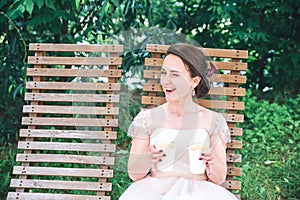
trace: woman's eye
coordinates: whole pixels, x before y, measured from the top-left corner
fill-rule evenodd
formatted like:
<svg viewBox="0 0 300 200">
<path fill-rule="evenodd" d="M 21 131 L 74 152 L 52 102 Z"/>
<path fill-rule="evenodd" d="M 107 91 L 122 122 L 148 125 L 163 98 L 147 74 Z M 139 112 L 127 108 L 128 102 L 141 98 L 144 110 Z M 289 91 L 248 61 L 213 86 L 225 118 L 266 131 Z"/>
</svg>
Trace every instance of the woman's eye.
<svg viewBox="0 0 300 200">
<path fill-rule="evenodd" d="M 161 71 L 162 76 L 163 75 L 166 75 L 166 72 L 165 71 Z"/>
<path fill-rule="evenodd" d="M 178 77 L 180 75 L 178 74 L 172 74 L 173 76 Z"/>
</svg>

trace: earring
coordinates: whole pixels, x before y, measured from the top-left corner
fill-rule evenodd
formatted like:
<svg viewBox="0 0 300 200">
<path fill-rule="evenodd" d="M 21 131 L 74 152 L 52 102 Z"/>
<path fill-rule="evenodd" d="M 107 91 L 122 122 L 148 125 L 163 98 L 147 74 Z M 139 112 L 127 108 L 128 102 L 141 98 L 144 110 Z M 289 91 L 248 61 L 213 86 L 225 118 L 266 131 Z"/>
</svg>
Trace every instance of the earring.
<svg viewBox="0 0 300 200">
<path fill-rule="evenodd" d="M 192 96 L 194 97 L 196 94 L 195 90 L 192 91 Z"/>
</svg>

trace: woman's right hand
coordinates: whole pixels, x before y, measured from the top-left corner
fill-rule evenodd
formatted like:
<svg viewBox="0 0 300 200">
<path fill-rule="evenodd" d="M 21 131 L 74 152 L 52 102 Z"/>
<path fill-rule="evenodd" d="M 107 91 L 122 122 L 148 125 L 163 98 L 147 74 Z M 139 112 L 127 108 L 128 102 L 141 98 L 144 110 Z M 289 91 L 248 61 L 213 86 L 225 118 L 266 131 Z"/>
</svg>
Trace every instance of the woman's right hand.
<svg viewBox="0 0 300 200">
<path fill-rule="evenodd" d="M 157 163 L 161 162 L 164 156 L 165 158 L 166 154 L 162 151 L 164 150 L 160 150 L 155 147 L 155 145 L 150 145 L 149 147 L 149 151 L 150 153 L 152 166 L 151 167 L 151 171 L 153 176 L 155 176 L 155 172 L 158 170 L 157 167 Z"/>
</svg>

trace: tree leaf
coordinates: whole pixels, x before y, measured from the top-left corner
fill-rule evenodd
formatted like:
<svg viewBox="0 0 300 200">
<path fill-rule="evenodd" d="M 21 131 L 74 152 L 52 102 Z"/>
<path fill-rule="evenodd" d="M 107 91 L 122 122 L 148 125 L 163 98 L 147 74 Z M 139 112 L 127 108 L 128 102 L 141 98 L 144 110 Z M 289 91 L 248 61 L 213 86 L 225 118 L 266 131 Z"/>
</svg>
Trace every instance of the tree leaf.
<svg viewBox="0 0 300 200">
<path fill-rule="evenodd" d="M 11 95 L 13 95 L 13 99 L 15 100 L 17 96 L 18 93 L 21 94 L 23 86 L 23 83 L 21 83 L 13 90 L 13 94 Z"/>
<path fill-rule="evenodd" d="M 44 4 L 45 1 L 43 0 L 33 0 L 36 5 L 37 5 L 40 10 Z"/>
<path fill-rule="evenodd" d="M 76 9 L 79 10 L 80 6 L 82 0 L 75 0 L 76 5 Z"/>
<path fill-rule="evenodd" d="M 52 0 L 45 0 L 45 3 L 47 7 L 52 9 L 55 10 L 56 10 L 56 8 Z"/>
<path fill-rule="evenodd" d="M 19 12 L 24 13 L 26 9 L 24 5 L 20 4 L 17 8 L 16 11 L 21 11 Z"/>
<path fill-rule="evenodd" d="M 23 3 L 25 7 L 27 12 L 28 12 L 31 16 L 33 11 L 34 5 L 34 4 L 33 0 L 25 0 Z"/>
<path fill-rule="evenodd" d="M 1 0 L 0 3 L 0 8 L 2 8 L 7 2 L 7 0 Z"/>
</svg>

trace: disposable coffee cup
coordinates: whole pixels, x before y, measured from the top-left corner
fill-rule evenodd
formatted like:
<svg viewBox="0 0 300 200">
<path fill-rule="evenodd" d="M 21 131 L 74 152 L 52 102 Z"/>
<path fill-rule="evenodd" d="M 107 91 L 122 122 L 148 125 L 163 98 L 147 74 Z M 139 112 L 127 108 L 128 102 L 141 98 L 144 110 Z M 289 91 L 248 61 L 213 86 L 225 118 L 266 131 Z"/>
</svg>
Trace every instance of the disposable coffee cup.
<svg viewBox="0 0 300 200">
<path fill-rule="evenodd" d="M 206 164 L 205 161 L 199 159 L 202 153 L 207 153 L 209 149 L 207 146 L 204 146 L 200 144 L 195 144 L 193 145 L 192 145 L 188 148 L 189 152 L 189 160 L 190 172 L 194 174 L 202 174 L 204 173 L 206 168 Z"/>
<path fill-rule="evenodd" d="M 156 143 L 155 146 L 156 148 L 163 151 L 163 152 L 166 156 L 161 159 L 163 160 L 157 163 L 157 168 L 159 171 L 168 172 L 172 170 L 174 165 L 176 149 L 176 147 L 174 143 L 162 142 L 158 142 L 160 143 Z"/>
</svg>

